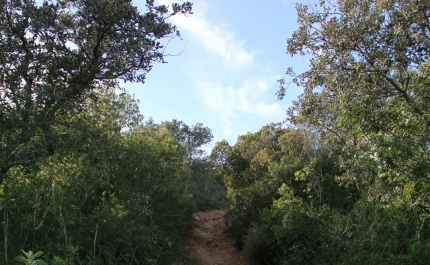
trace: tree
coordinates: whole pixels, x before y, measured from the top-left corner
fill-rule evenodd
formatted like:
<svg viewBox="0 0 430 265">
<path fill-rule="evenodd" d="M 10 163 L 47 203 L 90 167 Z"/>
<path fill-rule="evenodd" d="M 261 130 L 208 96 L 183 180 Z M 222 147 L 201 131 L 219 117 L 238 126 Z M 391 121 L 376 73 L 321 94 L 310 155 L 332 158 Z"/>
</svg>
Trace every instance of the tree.
<svg viewBox="0 0 430 265">
<path fill-rule="evenodd" d="M 191 165 L 194 160 L 202 159 L 205 153 L 201 148 L 212 141 L 213 135 L 211 129 L 207 127 L 204 127 L 202 123 L 198 123 L 190 127 L 183 122 L 175 119 L 170 122 L 163 122 L 161 126 L 167 128 L 183 150 L 187 161 Z"/>
<path fill-rule="evenodd" d="M 422 258 L 429 249 L 429 242 L 426 238 L 429 231 L 428 217 L 430 213 L 429 181 L 430 159 L 429 153 L 430 133 L 429 113 L 430 101 L 429 83 L 430 77 L 429 59 L 430 47 L 430 4 L 423 0 L 412 1 L 400 0 L 374 1 L 339 0 L 335 2 L 323 1 L 314 8 L 304 5 L 297 5 L 299 27 L 288 41 L 287 52 L 291 55 L 311 55 L 309 70 L 296 75 L 290 67 L 287 72 L 292 78 L 291 83 L 304 88 L 304 92 L 288 111 L 288 119 L 293 124 L 315 130 L 331 150 L 339 150 L 337 164 L 341 168 L 336 177 L 339 184 L 357 187 L 359 197 L 342 215 L 334 216 L 331 222 L 344 230 L 332 234 L 343 254 L 333 259 L 342 264 L 424 264 Z M 278 95 L 281 99 L 286 93 L 285 80 L 281 80 Z"/>
<path fill-rule="evenodd" d="M 0 184 L 9 168 L 19 165 L 30 165 L 37 161 L 54 153 L 57 136 L 52 130 L 53 124 L 61 122 L 61 116 L 80 112 L 85 106 L 85 99 L 94 96 L 94 89 L 98 87 L 118 87 L 118 81 L 131 82 L 144 82 L 146 76 L 155 62 L 164 62 L 163 47 L 159 40 L 180 33 L 166 19 L 174 15 L 191 13 L 192 4 L 188 2 L 181 5 L 172 3 L 172 12 L 165 6 L 155 6 L 151 0 L 146 1 L 147 12 L 141 15 L 130 0 L 119 0 L 115 1 L 73 0 L 44 1 L 39 5 L 33 0 L 9 0 L 0 2 L 0 18 L 2 22 L 0 28 Z"/>
<path fill-rule="evenodd" d="M 2 221 L 6 228 L 0 232 L 0 236 L 6 240 L 0 240 L 0 259 L 5 264 L 22 249 L 36 249 L 45 251 L 44 260 L 55 264 L 174 264 L 182 253 L 185 236 L 191 225 L 192 198 L 188 191 L 188 183 L 190 172 L 182 152 L 176 148 L 175 140 L 166 129 L 156 130 L 150 126 L 137 125 L 141 119 L 136 102 L 128 95 L 119 95 L 112 91 L 103 90 L 97 93 L 98 101 L 88 100 L 87 112 L 78 114 L 81 129 L 89 131 L 83 135 L 89 138 L 84 144 L 77 146 L 73 137 L 57 153 L 40 163 L 37 171 L 31 171 L 24 167 L 13 167 L 8 173 L 9 177 L 5 179 L 0 193 Z"/>
<path fill-rule="evenodd" d="M 428 88 L 430 73 L 429 63 L 430 43 L 430 4 L 425 0 L 411 1 L 402 0 L 394 1 L 353 1 L 345 0 L 335 4 L 320 2 L 321 11 L 311 10 L 302 4 L 297 7 L 300 27 L 288 41 L 288 54 L 307 54 L 312 56 L 309 70 L 298 75 L 289 69 L 293 84 L 304 87 L 305 91 L 289 111 L 289 119 L 296 124 L 307 124 L 332 137 L 331 141 L 343 147 L 341 162 L 348 171 L 342 178 L 347 181 L 351 181 L 365 190 L 378 176 L 386 184 L 382 186 L 394 188 L 387 192 L 393 194 L 397 188 L 412 183 L 426 181 L 430 167 L 428 151 L 430 140 L 430 121 L 429 117 L 430 95 Z M 278 95 L 282 98 L 286 89 L 282 85 Z M 371 196 L 377 197 L 386 192 L 380 190 Z M 362 178 L 355 178 L 361 173 Z"/>
<path fill-rule="evenodd" d="M 290 67 L 287 73 L 293 77 L 292 83 L 305 88 L 305 92 L 290 112 L 291 119 L 299 118 L 294 113 L 316 117 L 314 124 L 323 126 L 328 129 L 337 129 L 339 115 L 329 115 L 339 106 L 337 114 L 354 116 L 351 111 L 366 111 L 358 108 L 364 105 L 369 112 L 376 112 L 383 101 L 396 100 L 415 116 L 428 126 L 427 115 L 428 91 L 414 91 L 417 78 L 416 71 L 428 74 L 427 62 L 430 51 L 430 13 L 430 6 L 427 1 L 377 1 L 367 0 L 358 2 L 350 1 L 338 1 L 337 5 L 321 1 L 321 11 L 315 10 L 309 11 L 309 6 L 297 5 L 299 28 L 288 41 L 287 51 L 291 55 L 311 55 L 310 70 L 298 75 Z M 284 80 L 281 80 L 281 87 L 277 95 L 282 98 L 285 93 Z M 365 128 L 370 129 L 373 124 L 367 123 Z M 374 118 L 384 118 L 376 116 Z"/>
<path fill-rule="evenodd" d="M 210 157 L 210 159 L 216 167 L 221 168 L 227 168 L 228 166 L 227 159 L 228 155 L 231 151 L 232 148 L 226 140 L 221 140 L 223 141 L 216 142 L 214 147 L 211 152 Z"/>
<path fill-rule="evenodd" d="M 222 184 L 221 178 L 221 174 L 215 170 L 214 165 L 207 155 L 203 147 L 211 142 L 213 138 L 212 130 L 201 123 L 189 126 L 182 121 L 174 119 L 171 121 L 166 121 L 162 123 L 159 129 L 168 130 L 177 144 L 178 149 L 182 154 L 187 163 L 191 173 L 188 185 L 189 191 L 193 197 L 195 205 L 195 210 L 206 211 L 204 210 L 224 208 L 225 204 L 225 188 Z"/>
</svg>

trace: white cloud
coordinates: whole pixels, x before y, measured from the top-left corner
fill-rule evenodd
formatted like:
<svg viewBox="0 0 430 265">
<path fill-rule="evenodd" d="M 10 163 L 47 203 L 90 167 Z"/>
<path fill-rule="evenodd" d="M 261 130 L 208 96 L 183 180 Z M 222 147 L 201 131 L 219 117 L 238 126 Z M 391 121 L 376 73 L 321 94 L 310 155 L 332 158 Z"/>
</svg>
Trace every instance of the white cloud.
<svg viewBox="0 0 430 265">
<path fill-rule="evenodd" d="M 269 92 L 276 84 L 277 76 L 272 74 L 275 69 L 266 63 L 256 62 L 256 52 L 245 48 L 243 42 L 237 38 L 234 32 L 228 30 L 226 26 L 211 24 L 206 17 L 208 6 L 205 0 L 194 0 L 193 10 L 194 14 L 187 16 L 176 16 L 172 17 L 173 22 L 187 38 L 191 34 L 192 40 L 196 39 L 208 53 L 221 59 L 221 63 L 209 61 L 209 57 L 199 61 L 186 71 L 195 84 L 196 90 L 204 105 L 216 113 L 223 126 L 222 130 L 225 137 L 231 136 L 233 132 L 233 126 L 239 117 L 243 117 L 243 113 L 250 118 L 262 117 L 269 121 L 273 121 L 283 113 L 282 108 L 278 103 L 267 103 L 268 94 L 274 98 L 275 91 Z M 172 0 L 158 0 L 159 4 L 170 5 Z"/>
<path fill-rule="evenodd" d="M 270 78 L 254 78 L 246 82 L 239 87 L 226 86 L 226 88 L 219 83 L 209 83 L 201 80 L 198 84 L 200 94 L 205 104 L 211 109 L 219 113 L 220 120 L 222 121 L 224 127 L 223 130 L 225 135 L 228 136 L 232 129 L 233 121 L 238 114 L 248 113 L 252 116 L 258 116 L 270 119 L 274 119 L 282 110 L 281 106 L 277 103 L 271 104 L 264 102 L 264 97 L 269 87 L 269 82 L 271 83 L 274 79 Z"/>
<path fill-rule="evenodd" d="M 193 10 L 194 14 L 185 17 L 180 15 L 172 17 L 173 23 L 178 26 L 180 30 L 186 30 L 202 43 L 206 50 L 218 56 L 223 60 L 225 67 L 234 70 L 240 70 L 250 67 L 254 62 L 255 52 L 246 50 L 243 46 L 243 42 L 237 39 L 234 33 L 228 30 L 226 26 L 219 26 L 211 24 L 205 17 L 208 6 L 205 1 L 194 1 Z M 159 4 L 169 5 L 173 2 L 170 0 L 158 0 Z"/>
</svg>

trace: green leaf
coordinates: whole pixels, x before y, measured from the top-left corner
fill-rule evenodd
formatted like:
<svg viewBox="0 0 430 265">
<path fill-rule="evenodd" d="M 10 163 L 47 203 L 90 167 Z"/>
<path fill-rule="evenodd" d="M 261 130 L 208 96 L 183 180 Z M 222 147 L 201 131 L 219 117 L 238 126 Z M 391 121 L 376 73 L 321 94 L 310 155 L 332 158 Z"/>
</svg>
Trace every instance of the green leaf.
<svg viewBox="0 0 430 265">
<path fill-rule="evenodd" d="M 48 265 L 45 261 L 41 260 L 35 260 L 34 262 L 38 265 Z"/>
<path fill-rule="evenodd" d="M 13 259 L 19 262 L 26 263 L 27 263 L 27 258 L 26 258 L 22 256 L 18 256 Z"/>
</svg>

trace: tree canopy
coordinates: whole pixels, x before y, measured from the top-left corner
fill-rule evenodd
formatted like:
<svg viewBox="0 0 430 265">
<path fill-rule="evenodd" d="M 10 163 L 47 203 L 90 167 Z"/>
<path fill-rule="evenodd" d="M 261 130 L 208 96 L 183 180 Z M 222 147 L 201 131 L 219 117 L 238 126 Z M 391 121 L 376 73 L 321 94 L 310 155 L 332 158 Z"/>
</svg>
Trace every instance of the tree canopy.
<svg viewBox="0 0 430 265">
<path fill-rule="evenodd" d="M 426 1 L 372 1 L 340 1 L 335 5 L 323 2 L 320 7 L 321 11 L 311 10 L 306 6 L 298 4 L 299 28 L 288 41 L 288 54 L 308 54 L 312 56 L 309 70 L 298 75 L 290 71 L 293 83 L 306 89 L 303 94 L 289 111 L 290 121 L 299 124 L 306 124 L 332 136 L 344 150 L 342 163 L 353 177 L 357 174 L 358 159 L 350 159 L 353 154 L 373 163 L 379 170 L 368 170 L 368 178 L 363 176 L 359 178 L 363 183 L 367 183 L 376 176 L 393 184 L 393 188 L 404 185 L 408 182 L 425 181 L 428 173 L 428 147 L 430 142 L 429 95 L 430 11 L 430 4 Z M 278 95 L 282 97 L 285 90 L 281 88 Z M 345 181 L 352 180 L 345 175 Z"/>
<path fill-rule="evenodd" d="M 163 122 L 162 126 L 168 129 L 172 135 L 179 144 L 183 151 L 186 157 L 189 164 L 191 164 L 197 160 L 203 159 L 205 153 L 202 147 L 203 147 L 212 141 L 213 137 L 212 131 L 209 127 L 204 127 L 202 123 L 198 123 L 190 127 L 182 121 L 175 120 Z"/>
<path fill-rule="evenodd" d="M 145 122 L 135 99 L 126 93 L 114 93 L 120 82 L 143 82 L 154 63 L 165 61 L 161 39 L 180 33 L 166 20 L 173 15 L 191 13 L 191 3 L 172 4 L 170 11 L 166 6 L 155 6 L 152 0 L 146 1 L 146 13 L 142 14 L 128 0 L 65 0 L 36 2 L 31 0 L 9 0 L 1 2 L 0 49 L 0 206 L 3 226 L 0 254 L 7 264 L 20 249 L 42 250 L 46 253 L 43 258 L 57 264 L 178 264 L 185 236 L 191 225 L 191 211 L 227 207 L 228 231 L 256 264 L 427 264 L 430 257 L 430 57 L 430 3 L 426 0 L 353 0 L 321 1 L 313 5 L 297 4 L 299 27 L 287 41 L 287 54 L 310 57 L 309 69 L 299 74 L 288 68 L 289 81 L 281 80 L 277 95 L 281 100 L 292 87 L 303 87 L 303 92 L 287 111 L 287 123 L 265 125 L 258 132 L 241 135 L 233 146 L 224 140 L 216 143 L 209 156 L 204 149 L 213 139 L 212 130 L 199 123 L 190 126 L 176 119 L 155 124 L 151 119 Z M 17 260 L 24 262 L 41 256 L 41 252 L 27 251 Z"/>
<path fill-rule="evenodd" d="M 287 112 L 288 129 L 280 130 L 278 134 L 268 133 L 267 128 L 262 128 L 258 133 L 242 135 L 227 154 L 228 172 L 225 177 L 228 190 L 227 195 L 230 203 L 228 217 L 230 230 L 237 240 L 258 264 L 427 264 L 430 228 L 428 221 L 430 210 L 429 184 L 430 104 L 429 83 L 430 23 L 430 5 L 428 1 L 384 0 L 340 0 L 336 1 L 321 1 L 317 4 L 297 4 L 298 28 L 287 41 L 287 54 L 305 56 L 310 59 L 309 70 L 296 74 L 291 66 L 287 71 L 290 81 L 280 80 L 279 99 L 283 98 L 290 88 L 303 87 L 303 92 Z"/>
<path fill-rule="evenodd" d="M 0 182 L 11 167 L 18 165 L 30 165 L 38 159 L 53 154 L 57 137 L 52 131 L 53 123 L 62 121 L 60 117 L 66 113 L 76 113 L 82 110 L 88 97 L 93 97 L 95 88 L 110 88 L 117 87 L 120 80 L 127 82 L 144 82 L 146 74 L 150 71 L 155 62 L 164 62 L 163 47 L 159 40 L 174 35 L 179 36 L 179 32 L 174 25 L 167 22 L 167 18 L 177 14 L 186 14 L 191 12 L 192 4 L 188 2 L 181 4 L 172 4 L 172 12 L 165 6 L 155 6 L 153 1 L 146 1 L 146 13 L 141 15 L 131 0 L 109 1 L 68 0 L 44 1 L 39 4 L 34 1 L 12 0 L 1 2 L 0 27 L 0 146 Z"/>
</svg>

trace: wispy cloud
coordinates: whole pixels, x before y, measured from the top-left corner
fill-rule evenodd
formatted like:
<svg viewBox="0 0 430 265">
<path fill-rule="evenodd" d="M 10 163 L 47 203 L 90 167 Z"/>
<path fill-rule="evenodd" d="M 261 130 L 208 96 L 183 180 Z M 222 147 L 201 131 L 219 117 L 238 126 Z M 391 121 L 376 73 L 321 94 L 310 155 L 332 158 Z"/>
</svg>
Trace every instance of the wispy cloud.
<svg viewBox="0 0 430 265">
<path fill-rule="evenodd" d="M 174 16 L 172 21 L 185 35 L 190 36 L 201 44 L 209 55 L 213 55 L 222 60 L 214 62 L 208 62 L 207 55 L 203 54 L 198 66 L 194 66 L 194 71 L 187 72 L 195 84 L 195 89 L 205 106 L 218 114 L 218 119 L 223 123 L 223 134 L 227 137 L 231 135 L 235 121 L 238 117 L 247 114 L 251 117 L 263 117 L 270 121 L 274 121 L 275 117 L 279 117 L 279 113 L 283 113 L 282 108 L 278 103 L 268 103 L 268 94 L 275 98 L 274 92 L 268 92 L 276 84 L 277 76 L 273 75 L 273 69 L 265 63 L 257 62 L 257 52 L 246 48 L 243 41 L 237 38 L 236 34 L 229 30 L 227 26 L 212 24 L 207 18 L 208 4 L 203 0 L 195 0 L 193 8 L 194 14 L 186 17 L 182 16 Z M 170 5 L 172 0 L 158 0 L 159 4 Z"/>
<path fill-rule="evenodd" d="M 209 83 L 205 81 L 200 81 L 198 84 L 200 94 L 207 107 L 219 113 L 220 120 L 223 122 L 223 130 L 225 135 L 227 136 L 231 133 L 233 121 L 239 113 L 240 114 L 246 113 L 253 116 L 261 116 L 270 119 L 272 119 L 282 112 L 282 107 L 277 103 L 270 104 L 265 102 L 265 96 L 269 87 L 269 85 L 274 79 L 267 77 L 263 78 L 251 78 L 242 85 L 238 87 L 226 86 L 216 82 Z"/>
<path fill-rule="evenodd" d="M 246 50 L 243 46 L 243 42 L 237 39 L 234 32 L 228 30 L 227 26 L 219 26 L 211 24 L 205 17 L 208 7 L 207 3 L 204 1 L 194 1 L 194 14 L 186 17 L 182 16 L 176 16 L 172 17 L 173 22 L 182 30 L 186 30 L 199 40 L 207 50 L 216 54 L 223 60 L 225 68 L 226 67 L 233 70 L 239 70 L 244 69 L 250 66 L 254 63 L 255 52 Z M 158 0 L 159 3 L 168 6 L 173 2 L 170 0 Z"/>
</svg>

